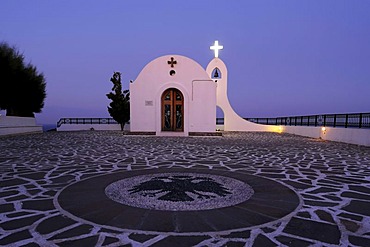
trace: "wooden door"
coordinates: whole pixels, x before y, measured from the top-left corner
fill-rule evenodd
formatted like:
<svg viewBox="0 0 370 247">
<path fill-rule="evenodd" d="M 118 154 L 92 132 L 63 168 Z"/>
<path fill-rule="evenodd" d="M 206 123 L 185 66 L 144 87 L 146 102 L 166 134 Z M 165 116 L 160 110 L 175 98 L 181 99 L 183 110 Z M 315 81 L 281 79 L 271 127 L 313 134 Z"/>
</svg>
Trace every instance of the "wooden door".
<svg viewBox="0 0 370 247">
<path fill-rule="evenodd" d="M 165 91 L 162 95 L 161 101 L 162 103 L 161 113 L 162 123 L 162 131 L 183 131 L 183 123 L 184 123 L 183 119 L 184 105 L 183 103 L 184 101 L 182 93 L 178 89 L 170 88 Z"/>
</svg>

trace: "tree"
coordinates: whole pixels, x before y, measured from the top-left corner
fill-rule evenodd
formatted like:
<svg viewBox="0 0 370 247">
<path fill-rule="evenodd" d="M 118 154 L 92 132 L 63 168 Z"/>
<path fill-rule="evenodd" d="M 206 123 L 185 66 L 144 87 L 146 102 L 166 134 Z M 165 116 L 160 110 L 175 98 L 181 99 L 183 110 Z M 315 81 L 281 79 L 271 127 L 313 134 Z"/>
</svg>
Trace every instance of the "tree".
<svg viewBox="0 0 370 247">
<path fill-rule="evenodd" d="M 31 64 L 25 64 L 24 57 L 15 47 L 10 47 L 6 42 L 0 42 L 0 110 L 7 110 L 7 116 L 34 117 L 34 113 L 40 113 L 44 105 L 44 101 L 46 97 L 46 82 L 43 74 L 38 72 L 35 66 Z"/>
<path fill-rule="evenodd" d="M 126 90 L 122 91 L 121 78 L 121 73 L 119 72 L 115 72 L 110 80 L 113 84 L 112 92 L 111 92 L 106 95 L 108 99 L 112 100 L 108 107 L 108 111 L 112 118 L 120 124 L 122 132 L 124 128 L 124 126 L 130 119 L 130 95 L 129 90 Z"/>
</svg>

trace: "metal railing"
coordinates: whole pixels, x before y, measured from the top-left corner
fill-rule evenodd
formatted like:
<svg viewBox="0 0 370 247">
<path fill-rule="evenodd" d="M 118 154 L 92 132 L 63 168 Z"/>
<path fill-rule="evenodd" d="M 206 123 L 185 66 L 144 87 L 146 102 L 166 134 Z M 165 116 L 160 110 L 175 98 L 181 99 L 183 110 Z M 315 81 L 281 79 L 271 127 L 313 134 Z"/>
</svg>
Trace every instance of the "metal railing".
<svg viewBox="0 0 370 247">
<path fill-rule="evenodd" d="M 119 124 L 112 118 L 61 118 L 57 123 L 57 124 L 58 129 L 62 124 Z"/>
<path fill-rule="evenodd" d="M 352 114 L 332 114 L 320 115 L 298 116 L 285 117 L 269 118 L 244 118 L 244 119 L 258 124 L 273 125 L 299 126 L 314 126 L 333 127 L 356 128 L 370 128 L 370 113 L 356 113 Z"/>
<path fill-rule="evenodd" d="M 244 119 L 258 124 L 273 125 L 300 126 L 316 126 L 354 128 L 370 128 L 370 113 L 356 113 L 354 114 L 332 114 L 320 115 L 298 116 L 285 117 L 269 118 L 244 118 Z M 57 123 L 58 128 L 63 124 L 119 124 L 112 118 L 61 118 Z M 224 118 L 216 118 L 216 125 L 224 125 Z"/>
<path fill-rule="evenodd" d="M 223 125 L 224 123 L 224 118 L 216 118 L 216 125 Z"/>
</svg>

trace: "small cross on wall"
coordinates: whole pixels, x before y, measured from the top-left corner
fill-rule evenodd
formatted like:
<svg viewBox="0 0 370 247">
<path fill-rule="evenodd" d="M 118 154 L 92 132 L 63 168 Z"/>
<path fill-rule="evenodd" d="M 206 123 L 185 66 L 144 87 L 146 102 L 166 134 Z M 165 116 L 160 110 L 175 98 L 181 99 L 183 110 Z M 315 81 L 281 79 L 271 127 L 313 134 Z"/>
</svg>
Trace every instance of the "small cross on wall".
<svg viewBox="0 0 370 247">
<path fill-rule="evenodd" d="M 167 61 L 170 66 L 171 64 L 171 68 L 173 68 L 176 63 L 177 65 L 177 60 L 176 62 L 172 56 L 170 61 Z"/>
</svg>

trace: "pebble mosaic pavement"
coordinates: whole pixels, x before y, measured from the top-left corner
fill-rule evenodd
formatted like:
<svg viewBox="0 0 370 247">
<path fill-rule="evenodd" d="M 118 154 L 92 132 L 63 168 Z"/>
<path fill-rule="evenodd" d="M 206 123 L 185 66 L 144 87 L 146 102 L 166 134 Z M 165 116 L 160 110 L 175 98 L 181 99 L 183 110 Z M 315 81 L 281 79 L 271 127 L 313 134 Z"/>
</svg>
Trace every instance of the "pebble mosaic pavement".
<svg viewBox="0 0 370 247">
<path fill-rule="evenodd" d="M 52 132 L 41 134 L 0 137 L 0 246 L 251 246 L 370 246 L 370 148 L 366 147 L 307 138 L 287 134 L 265 133 L 224 133 L 222 137 L 162 137 L 122 136 L 121 132 L 88 131 L 86 132 Z M 58 192 L 71 183 L 98 175 L 109 174 L 117 172 L 173 167 L 184 168 L 202 168 L 250 174 L 272 179 L 290 187 L 301 197 L 302 205 L 289 217 L 277 222 L 241 231 L 219 232 L 185 236 L 180 236 L 173 232 L 161 233 L 111 230 L 97 224 L 88 223 L 70 218 L 62 214 L 53 203 Z"/>
</svg>

